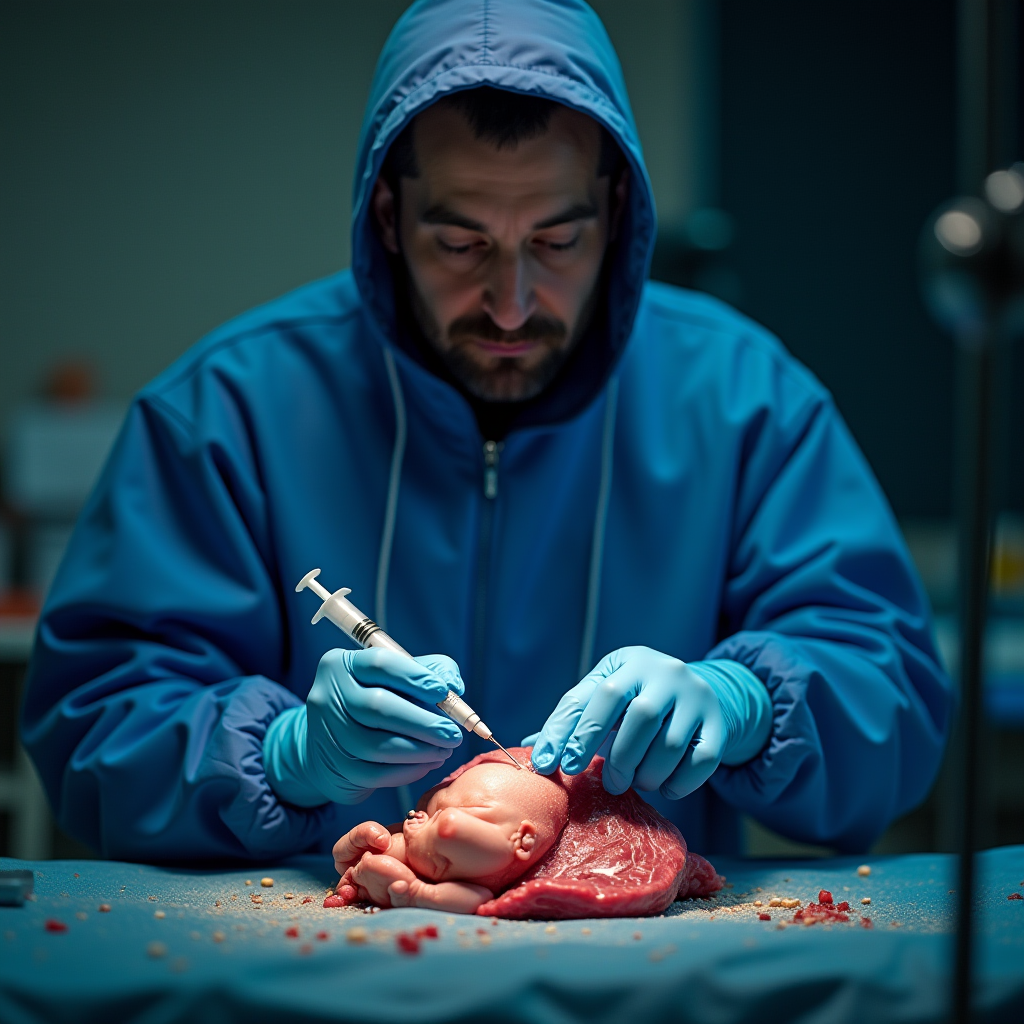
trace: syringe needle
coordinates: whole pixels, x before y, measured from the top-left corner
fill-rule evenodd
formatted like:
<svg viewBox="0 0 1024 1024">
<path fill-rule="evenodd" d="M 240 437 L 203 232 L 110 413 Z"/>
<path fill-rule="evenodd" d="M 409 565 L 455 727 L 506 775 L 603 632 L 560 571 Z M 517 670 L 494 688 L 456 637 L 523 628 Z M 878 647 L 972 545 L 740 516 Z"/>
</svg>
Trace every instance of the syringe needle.
<svg viewBox="0 0 1024 1024">
<path fill-rule="evenodd" d="M 519 770 L 526 770 L 507 749 L 502 746 L 492 735 L 490 738 L 493 743 L 503 751 L 516 766 Z"/>
</svg>

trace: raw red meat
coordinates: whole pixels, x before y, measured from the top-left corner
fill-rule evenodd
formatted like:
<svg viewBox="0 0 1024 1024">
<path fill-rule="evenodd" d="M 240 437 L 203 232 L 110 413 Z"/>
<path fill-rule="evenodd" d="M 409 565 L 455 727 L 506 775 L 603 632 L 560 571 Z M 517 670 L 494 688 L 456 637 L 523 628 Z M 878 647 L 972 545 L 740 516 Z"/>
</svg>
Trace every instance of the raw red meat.
<svg viewBox="0 0 1024 1024">
<path fill-rule="evenodd" d="M 600 779 L 604 758 L 597 757 L 579 776 L 569 776 L 559 771 L 554 777 L 569 793 L 569 818 L 560 836 L 546 856 L 509 889 L 476 910 L 481 916 L 557 919 L 648 915 L 663 912 L 677 898 L 709 894 L 722 888 L 723 881 L 705 859 L 687 851 L 686 843 L 677 828 L 631 790 L 618 796 L 607 793 Z M 512 749 L 519 762 L 528 764 L 531 748 Z M 498 752 L 479 756 L 459 771 L 486 760 L 501 759 Z"/>
</svg>

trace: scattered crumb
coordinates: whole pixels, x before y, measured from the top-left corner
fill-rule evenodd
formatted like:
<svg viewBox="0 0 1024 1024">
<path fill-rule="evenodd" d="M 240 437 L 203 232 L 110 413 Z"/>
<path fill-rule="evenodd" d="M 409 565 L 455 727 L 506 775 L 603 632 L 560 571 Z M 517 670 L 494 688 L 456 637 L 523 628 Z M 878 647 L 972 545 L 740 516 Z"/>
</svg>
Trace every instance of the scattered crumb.
<svg viewBox="0 0 1024 1024">
<path fill-rule="evenodd" d="M 771 915 L 765 912 L 761 912 L 758 916 L 759 920 L 764 921 L 768 921 L 772 920 Z"/>
<path fill-rule="evenodd" d="M 274 883 L 273 878 L 268 876 L 261 878 L 260 883 L 261 886 L 266 888 L 273 887 Z"/>
<path fill-rule="evenodd" d="M 775 907 L 779 907 L 783 905 L 782 898 L 776 897 L 772 897 L 769 901 L 769 906 Z"/>
<path fill-rule="evenodd" d="M 898 928 L 902 927 L 902 923 L 898 921 L 894 921 L 890 922 L 890 927 L 894 928 Z"/>
<path fill-rule="evenodd" d="M 640 941 L 643 937 L 641 932 L 638 931 L 633 933 L 633 939 L 636 941 Z"/>
<path fill-rule="evenodd" d="M 761 892 L 763 891 L 762 887 L 755 887 L 755 892 Z"/>
<path fill-rule="evenodd" d="M 484 933 L 479 936 L 479 942 L 483 945 L 487 945 L 491 944 L 492 940 L 491 934 Z"/>
<path fill-rule="evenodd" d="M 284 899 L 289 900 L 293 899 L 294 898 L 294 894 L 290 892 L 288 892 L 284 894 Z"/>
<path fill-rule="evenodd" d="M 236 924 L 234 925 L 234 929 L 238 931 L 244 931 L 245 929 L 245 925 L 240 923 L 241 924 Z"/>
<path fill-rule="evenodd" d="M 550 924 L 545 927 L 545 934 L 555 934 L 557 931 L 556 925 Z"/>
<path fill-rule="evenodd" d="M 284 933 L 286 937 L 295 939 L 299 938 L 299 928 L 296 926 L 292 926 L 287 928 Z"/>
<path fill-rule="evenodd" d="M 230 896 L 231 901 L 236 901 L 238 898 L 237 894 L 234 894 Z"/>
<path fill-rule="evenodd" d="M 864 897 L 859 901 L 863 905 L 871 905 L 871 897 Z"/>
<path fill-rule="evenodd" d="M 328 932 L 324 931 L 321 931 L 315 934 L 318 941 L 327 941 L 330 937 Z"/>
<path fill-rule="evenodd" d="M 167 951 L 167 947 L 164 943 L 156 941 L 148 943 L 146 949 L 147 955 L 152 958 L 160 958 L 166 955 Z"/>
<path fill-rule="evenodd" d="M 87 919 L 87 914 L 81 911 L 76 913 L 76 918 L 83 921 Z"/>
<path fill-rule="evenodd" d="M 499 923 L 499 919 L 496 917 L 492 917 L 490 922 L 492 926 L 497 926 Z"/>
<path fill-rule="evenodd" d="M 871 872 L 871 867 L 865 864 L 861 865 L 857 868 L 857 875 L 863 877 L 870 876 Z"/>
<path fill-rule="evenodd" d="M 165 911 L 161 910 L 154 911 L 154 918 L 159 919 L 165 919 L 166 915 Z"/>
<path fill-rule="evenodd" d="M 225 941 L 226 937 L 224 932 L 218 930 L 213 932 L 211 937 L 214 943 L 221 943 Z"/>
<path fill-rule="evenodd" d="M 99 912 L 106 913 L 110 912 L 111 908 L 110 904 L 104 903 L 99 905 L 98 910 Z"/>
<path fill-rule="evenodd" d="M 357 926 L 348 930 L 346 934 L 346 939 L 349 943 L 356 944 L 365 944 L 367 940 L 367 931 L 365 927 Z"/>
<path fill-rule="evenodd" d="M 220 900 L 216 900 L 215 903 L 215 907 L 219 907 L 221 906 L 221 902 Z"/>
<path fill-rule="evenodd" d="M 247 879 L 243 882 L 245 886 L 250 886 L 252 885 L 252 881 L 251 879 Z"/>
<path fill-rule="evenodd" d="M 446 919 L 446 923 L 450 926 L 454 926 L 456 922 L 455 918 L 449 915 Z"/>
<path fill-rule="evenodd" d="M 303 905 L 305 904 L 312 903 L 314 899 L 310 896 L 305 896 L 301 901 Z"/>
<path fill-rule="evenodd" d="M 157 900 L 158 899 L 156 895 L 149 895 L 148 900 L 152 902 L 156 902 Z"/>
<path fill-rule="evenodd" d="M 299 953 L 302 955 L 309 955 L 313 949 L 312 944 L 306 943 L 299 947 Z"/>
<path fill-rule="evenodd" d="M 756 907 L 760 907 L 763 906 L 763 902 L 761 900 L 757 900 L 752 904 Z"/>
<path fill-rule="evenodd" d="M 74 878 L 79 878 L 80 876 L 78 872 L 75 872 L 73 875 Z"/>
<path fill-rule="evenodd" d="M 588 936 L 592 934 L 592 930 L 588 927 L 583 927 L 581 930 L 581 935 Z"/>
<path fill-rule="evenodd" d="M 176 957 L 169 965 L 171 970 L 176 973 L 181 973 L 188 969 L 189 964 L 187 959 L 184 957 Z"/>
<path fill-rule="evenodd" d="M 789 909 L 800 907 L 801 903 L 800 899 L 791 898 L 782 900 L 780 905 L 784 908 Z"/>
<path fill-rule="evenodd" d="M 202 936 L 200 932 L 196 931 L 191 931 L 189 934 L 191 939 L 196 940 L 196 941 L 201 940 Z"/>
</svg>

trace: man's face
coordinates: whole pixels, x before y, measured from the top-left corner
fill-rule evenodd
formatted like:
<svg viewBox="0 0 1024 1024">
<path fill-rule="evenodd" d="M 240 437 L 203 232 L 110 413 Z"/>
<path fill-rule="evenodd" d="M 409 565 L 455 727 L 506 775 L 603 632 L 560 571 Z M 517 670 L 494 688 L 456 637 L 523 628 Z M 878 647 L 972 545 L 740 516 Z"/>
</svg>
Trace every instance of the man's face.
<svg viewBox="0 0 1024 1024">
<path fill-rule="evenodd" d="M 486 401 L 511 402 L 533 398 L 549 384 L 588 325 L 605 252 L 617 224 L 627 185 L 623 173 L 612 196 L 610 178 L 597 176 L 601 139 L 599 126 L 587 116 L 559 106 L 543 135 L 499 150 L 491 141 L 477 139 L 461 112 L 439 104 L 419 114 L 413 130 L 419 177 L 402 177 L 397 215 L 394 195 L 383 179 L 377 182 L 372 203 L 385 247 L 404 258 L 412 290 L 411 304 L 419 326 L 457 381 L 471 394 Z"/>
</svg>

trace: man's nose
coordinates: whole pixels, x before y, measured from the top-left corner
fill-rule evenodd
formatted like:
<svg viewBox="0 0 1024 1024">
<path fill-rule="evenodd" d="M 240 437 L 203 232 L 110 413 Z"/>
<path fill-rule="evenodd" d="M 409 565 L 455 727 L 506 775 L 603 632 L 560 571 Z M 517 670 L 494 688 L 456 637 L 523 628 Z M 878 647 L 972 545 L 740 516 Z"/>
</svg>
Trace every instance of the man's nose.
<svg viewBox="0 0 1024 1024">
<path fill-rule="evenodd" d="M 504 331 L 514 331 L 522 327 L 535 310 L 535 304 L 532 283 L 524 261 L 519 253 L 501 255 L 495 260 L 485 287 L 484 308 L 495 324 Z"/>
</svg>

